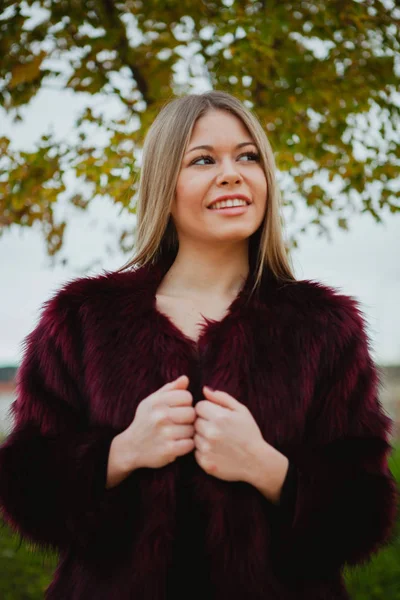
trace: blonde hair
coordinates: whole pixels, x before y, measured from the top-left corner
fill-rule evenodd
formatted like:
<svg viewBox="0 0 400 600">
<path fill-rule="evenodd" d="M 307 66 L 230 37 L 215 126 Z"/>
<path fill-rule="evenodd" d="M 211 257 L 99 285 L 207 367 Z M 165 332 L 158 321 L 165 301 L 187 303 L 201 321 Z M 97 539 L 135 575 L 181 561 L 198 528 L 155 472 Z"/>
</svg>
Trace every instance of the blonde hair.
<svg viewBox="0 0 400 600">
<path fill-rule="evenodd" d="M 255 266 L 253 291 L 258 288 L 266 265 L 276 278 L 286 282 L 295 280 L 283 240 L 282 223 L 280 212 L 281 198 L 275 175 L 276 167 L 273 152 L 266 134 L 257 118 L 237 98 L 226 92 L 214 90 L 199 94 L 192 94 L 177 98 L 164 105 L 148 130 L 144 143 L 137 202 L 137 224 L 135 244 L 136 250 L 135 255 L 116 272 L 122 271 L 131 267 L 157 262 L 159 255 L 165 252 L 178 253 L 178 237 L 170 212 L 174 198 L 177 181 L 183 157 L 187 149 L 196 121 L 208 111 L 214 109 L 226 110 L 241 120 L 256 144 L 260 155 L 260 163 L 267 179 L 267 198 L 265 216 L 262 224 L 249 240 L 249 248 L 255 257 Z"/>
</svg>

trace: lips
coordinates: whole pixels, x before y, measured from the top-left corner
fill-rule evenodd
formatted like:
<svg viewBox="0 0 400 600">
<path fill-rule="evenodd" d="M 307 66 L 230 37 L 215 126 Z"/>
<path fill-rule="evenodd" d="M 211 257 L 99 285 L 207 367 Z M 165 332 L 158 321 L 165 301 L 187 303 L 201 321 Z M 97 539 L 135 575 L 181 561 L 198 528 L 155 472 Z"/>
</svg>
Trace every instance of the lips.
<svg viewBox="0 0 400 600">
<path fill-rule="evenodd" d="M 210 207 L 209 209 L 211 212 L 220 213 L 224 212 L 229 213 L 242 213 L 246 211 L 249 205 L 245 204 L 243 205 L 233 206 L 229 206 L 218 208 Z"/>
<path fill-rule="evenodd" d="M 251 204 L 251 200 L 246 196 L 242 194 L 228 194 L 230 195 L 226 195 L 220 196 L 211 201 L 207 208 L 209 208 L 214 204 L 221 201 L 226 200 L 241 199 L 245 201 L 246 201 L 247 205 Z"/>
</svg>

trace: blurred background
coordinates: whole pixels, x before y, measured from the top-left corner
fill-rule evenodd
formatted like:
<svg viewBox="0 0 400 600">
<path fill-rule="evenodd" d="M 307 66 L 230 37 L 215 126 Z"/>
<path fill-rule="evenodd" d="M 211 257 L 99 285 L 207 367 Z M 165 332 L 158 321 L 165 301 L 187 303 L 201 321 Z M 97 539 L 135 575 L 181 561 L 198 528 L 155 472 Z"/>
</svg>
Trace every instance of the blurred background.
<svg viewBox="0 0 400 600">
<path fill-rule="evenodd" d="M 133 254 L 135 203 L 143 140 L 148 127 L 164 103 L 178 95 L 220 89 L 233 93 L 258 115 L 274 150 L 282 198 L 286 238 L 297 278 L 319 280 L 357 298 L 366 317 L 372 354 L 382 373 L 381 402 L 394 423 L 390 469 L 400 481 L 400 51 L 400 8 L 394 1 L 317 1 L 301 2 L 148 0 L 88 0 L 84 3 L 62 0 L 3 2 L 0 9 L 0 279 L 2 284 L 0 323 L 0 436 L 5 437 L 11 426 L 9 410 L 15 395 L 15 374 L 23 353 L 23 340 L 37 323 L 42 305 L 66 280 L 120 267 Z M 0 599 L 41 598 L 55 565 L 55 557 L 43 556 L 17 540 L 3 525 L 0 542 Z M 356 600 L 376 598 L 400 599 L 400 526 L 391 545 L 364 567 L 345 572 L 351 594 Z"/>
</svg>

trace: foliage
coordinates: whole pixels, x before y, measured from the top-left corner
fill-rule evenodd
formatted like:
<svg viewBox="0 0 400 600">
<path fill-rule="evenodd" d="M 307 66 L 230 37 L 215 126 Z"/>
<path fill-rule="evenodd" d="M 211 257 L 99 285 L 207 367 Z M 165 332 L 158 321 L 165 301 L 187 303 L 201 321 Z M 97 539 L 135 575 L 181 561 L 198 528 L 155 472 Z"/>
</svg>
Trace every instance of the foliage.
<svg viewBox="0 0 400 600">
<path fill-rule="evenodd" d="M 135 151 L 140 149 L 146 130 L 166 100 L 193 91 L 197 79 L 203 78 L 207 87 L 231 92 L 256 110 L 273 146 L 282 181 L 284 203 L 295 211 L 302 198 L 310 218 L 288 242 L 295 246 L 298 234 L 313 224 L 320 233 L 329 233 L 325 219 L 334 213 L 338 226 L 347 229 L 350 213 L 366 212 L 379 222 L 383 213 L 400 211 L 399 196 L 391 181 L 398 175 L 400 154 L 399 135 L 400 107 L 394 92 L 399 86 L 399 69 L 394 69 L 399 57 L 399 9 L 379 0 L 357 1 L 303 1 L 296 3 L 258 0 L 203 0 L 199 3 L 186 0 L 86 0 L 25 0 L 21 2 L 4 1 L 0 22 L 0 103 L 13 119 L 22 120 L 25 107 L 42 91 L 50 87 L 81 96 L 84 108 L 69 139 L 58 139 L 55 133 L 44 134 L 32 151 L 17 151 L 6 137 L 0 138 L 0 223 L 4 229 L 14 224 L 27 227 L 37 223 L 43 228 L 49 254 L 54 255 L 61 249 L 66 222 L 56 222 L 53 209 L 62 196 L 72 205 L 84 209 L 97 196 L 105 196 L 125 211 L 133 213 L 139 164 Z M 77 194 L 66 187 L 66 173 L 73 173 L 83 189 Z M 92 144 L 95 132 L 104 134 L 103 146 Z M 117 107 L 116 116 L 103 109 L 112 102 Z M 120 244 L 126 250 L 126 239 L 127 231 L 121 233 Z M 328 182 L 335 182 L 336 190 L 333 194 Z M 361 158 L 359 151 L 363 145 L 367 154 Z"/>
</svg>

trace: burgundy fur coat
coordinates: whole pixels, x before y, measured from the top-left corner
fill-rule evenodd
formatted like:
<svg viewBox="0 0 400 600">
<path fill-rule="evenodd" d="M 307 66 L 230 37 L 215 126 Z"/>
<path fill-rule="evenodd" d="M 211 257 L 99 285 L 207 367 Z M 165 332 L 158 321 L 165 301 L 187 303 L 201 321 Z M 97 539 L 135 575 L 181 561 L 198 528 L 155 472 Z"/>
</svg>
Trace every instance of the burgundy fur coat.
<svg viewBox="0 0 400 600">
<path fill-rule="evenodd" d="M 169 600 L 166 583 L 171 568 L 180 569 L 189 600 L 200 598 L 200 581 L 208 576 L 212 592 L 201 600 L 339 600 L 349 598 L 343 583 L 342 567 L 362 563 L 392 540 L 397 509 L 398 492 L 387 463 L 392 423 L 378 400 L 380 375 L 370 356 L 364 318 L 355 299 L 321 283 L 309 280 L 280 284 L 266 268 L 259 298 L 248 298 L 251 276 L 221 321 L 207 321 L 197 346 L 155 307 L 155 291 L 169 265 L 163 262 L 124 273 L 108 272 L 67 282 L 43 307 L 40 321 L 25 341 L 23 362 L 18 372 L 17 397 L 13 405 L 14 428 L 0 449 L 0 504 L 5 520 L 22 536 L 39 547 L 59 550 L 60 562 L 45 597 L 54 600 Z M 195 403 L 200 399 L 203 384 L 226 391 L 249 408 L 265 439 L 288 457 L 297 474 L 296 498 L 289 513 L 271 502 L 249 483 L 224 481 L 205 473 L 189 453 L 161 469 L 139 468 L 115 488 L 105 489 L 108 453 L 112 439 L 132 422 L 138 403 L 162 385 L 186 372 Z M 184 484 L 193 501 L 177 503 Z M 185 543 L 174 547 L 179 534 L 185 521 Z"/>
</svg>

